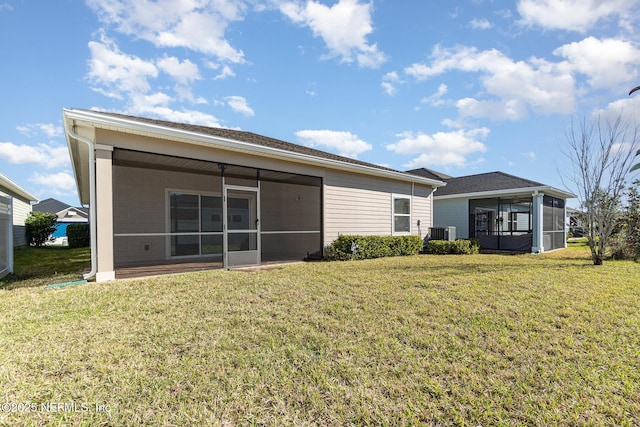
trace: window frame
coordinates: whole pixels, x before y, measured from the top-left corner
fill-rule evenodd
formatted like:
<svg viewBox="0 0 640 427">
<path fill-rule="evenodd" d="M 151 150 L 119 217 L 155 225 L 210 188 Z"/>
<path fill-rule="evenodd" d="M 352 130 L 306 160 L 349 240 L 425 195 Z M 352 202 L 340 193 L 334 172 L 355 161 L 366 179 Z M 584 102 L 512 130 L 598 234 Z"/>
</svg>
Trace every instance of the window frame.
<svg viewBox="0 0 640 427">
<path fill-rule="evenodd" d="M 404 194 L 397 194 L 393 193 L 391 196 L 391 202 L 392 222 L 391 227 L 392 231 L 392 235 L 411 235 L 412 223 L 412 196 Z M 396 212 L 396 200 L 400 199 L 404 199 L 408 200 L 409 212 L 408 214 Z M 408 231 L 396 231 L 396 218 L 401 218 L 408 218 Z"/>
<path fill-rule="evenodd" d="M 166 230 L 167 234 L 166 251 L 166 255 L 167 259 L 177 259 L 196 258 L 220 256 L 222 254 L 209 254 L 203 253 L 203 237 L 209 235 L 223 235 L 223 231 L 215 232 L 206 232 L 202 231 L 202 197 L 217 197 L 222 198 L 222 194 L 218 192 L 211 192 L 195 190 L 189 190 L 170 188 L 165 188 L 166 211 L 165 215 L 166 221 Z M 171 201 L 171 194 L 178 194 L 196 196 L 198 197 L 198 231 L 188 232 L 172 232 Z M 171 240 L 173 236 L 180 236 L 178 235 L 192 236 L 197 234 L 198 240 L 198 254 L 182 255 L 172 255 L 171 246 Z"/>
</svg>

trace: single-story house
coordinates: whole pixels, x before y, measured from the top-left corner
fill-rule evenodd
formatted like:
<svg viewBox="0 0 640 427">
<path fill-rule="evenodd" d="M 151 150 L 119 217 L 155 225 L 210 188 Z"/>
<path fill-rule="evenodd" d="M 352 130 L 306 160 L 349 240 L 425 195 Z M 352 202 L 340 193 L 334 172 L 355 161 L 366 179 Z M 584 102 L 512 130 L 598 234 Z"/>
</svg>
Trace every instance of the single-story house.
<svg viewBox="0 0 640 427">
<path fill-rule="evenodd" d="M 57 218 L 56 230 L 51 237 L 56 241 L 67 237 L 66 229 L 69 224 L 80 223 L 88 223 L 89 214 L 87 208 L 79 207 L 74 207 L 53 198 L 50 198 L 43 200 L 33 206 L 33 211 L 47 213 L 55 214 Z"/>
<path fill-rule="evenodd" d="M 0 277 L 4 277 L 8 274 L 13 272 L 13 247 L 22 246 L 27 244 L 25 228 L 25 221 L 32 209 L 31 203 L 37 201 L 37 198 L 12 181 L 4 175 L 0 174 Z"/>
<path fill-rule="evenodd" d="M 482 249 L 538 253 L 566 247 L 566 199 L 575 198 L 573 194 L 541 183 L 500 172 L 494 172 L 458 177 L 452 177 L 422 168 L 408 172 L 431 178 L 437 177 L 446 182 L 446 186 L 438 189 L 434 196 L 434 227 L 456 226 L 456 237 L 461 238 L 477 238 Z"/>
<path fill-rule="evenodd" d="M 86 275 L 100 281 L 114 279 L 119 268 L 144 265 L 163 265 L 180 262 L 202 262 L 212 267 L 229 268 L 309 258 L 321 255 L 326 247 L 341 234 L 382 235 L 425 235 L 432 222 L 433 190 L 445 185 L 442 181 L 407 173 L 244 131 L 192 125 L 88 110 L 63 109 L 63 121 L 80 200 L 83 205 L 89 205 L 92 252 L 92 271 Z"/>
</svg>

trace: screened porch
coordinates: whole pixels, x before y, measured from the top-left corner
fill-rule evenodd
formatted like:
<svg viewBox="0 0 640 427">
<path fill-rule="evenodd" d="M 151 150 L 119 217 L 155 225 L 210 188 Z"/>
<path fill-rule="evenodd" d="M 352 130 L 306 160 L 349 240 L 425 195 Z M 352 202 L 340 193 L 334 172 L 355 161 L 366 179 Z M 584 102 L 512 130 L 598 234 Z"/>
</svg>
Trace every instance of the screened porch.
<svg viewBox="0 0 640 427">
<path fill-rule="evenodd" d="M 113 151 L 113 173 L 114 263 L 116 270 L 162 265 L 187 266 L 194 268 L 229 268 L 275 262 L 301 260 L 321 255 L 322 251 L 322 178 L 284 172 L 120 149 Z"/>
<path fill-rule="evenodd" d="M 546 195 L 541 198 L 542 204 L 542 229 L 536 225 L 537 212 L 539 207 L 535 203 L 536 198 L 530 196 L 506 198 L 497 198 L 475 199 L 469 200 L 469 224 L 470 236 L 479 240 L 481 249 L 501 251 L 530 252 L 534 245 L 534 236 L 541 240 L 545 251 L 565 247 L 565 235 L 564 214 L 565 200 Z"/>
</svg>

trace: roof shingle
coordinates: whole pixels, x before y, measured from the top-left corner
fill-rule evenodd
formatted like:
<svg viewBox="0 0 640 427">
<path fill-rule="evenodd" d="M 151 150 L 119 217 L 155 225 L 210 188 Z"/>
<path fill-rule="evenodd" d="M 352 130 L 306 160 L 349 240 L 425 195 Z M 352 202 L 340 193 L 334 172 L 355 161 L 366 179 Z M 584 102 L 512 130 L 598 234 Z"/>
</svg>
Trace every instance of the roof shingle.
<svg viewBox="0 0 640 427">
<path fill-rule="evenodd" d="M 117 113 L 89 110 L 84 110 L 93 113 L 122 119 L 135 121 L 175 129 L 242 142 L 278 149 L 299 154 L 303 154 L 320 158 L 359 165 L 388 171 L 404 173 L 400 171 L 382 166 L 334 154 L 308 147 L 284 141 L 250 132 L 225 128 L 220 128 L 174 122 L 149 118 L 125 115 Z"/>
<path fill-rule="evenodd" d="M 438 189 L 436 196 L 460 194 L 513 189 L 535 187 L 544 187 L 545 184 L 497 171 L 486 173 L 446 179 L 447 186 Z"/>
</svg>

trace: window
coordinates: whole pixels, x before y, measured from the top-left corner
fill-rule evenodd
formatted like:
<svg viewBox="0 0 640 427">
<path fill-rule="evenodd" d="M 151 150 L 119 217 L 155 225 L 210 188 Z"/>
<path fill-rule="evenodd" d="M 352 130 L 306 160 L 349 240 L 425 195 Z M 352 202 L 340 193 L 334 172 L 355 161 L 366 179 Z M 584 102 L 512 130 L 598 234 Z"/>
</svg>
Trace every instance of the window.
<svg viewBox="0 0 640 427">
<path fill-rule="evenodd" d="M 409 234 L 411 225 L 411 199 L 406 196 L 401 196 L 393 195 L 393 234 Z"/>
<path fill-rule="evenodd" d="M 171 257 L 209 255 L 222 253 L 222 198 L 218 196 L 206 196 L 206 195 L 169 192 L 169 218 L 171 237 Z"/>
</svg>

